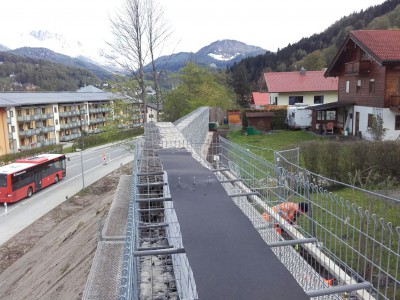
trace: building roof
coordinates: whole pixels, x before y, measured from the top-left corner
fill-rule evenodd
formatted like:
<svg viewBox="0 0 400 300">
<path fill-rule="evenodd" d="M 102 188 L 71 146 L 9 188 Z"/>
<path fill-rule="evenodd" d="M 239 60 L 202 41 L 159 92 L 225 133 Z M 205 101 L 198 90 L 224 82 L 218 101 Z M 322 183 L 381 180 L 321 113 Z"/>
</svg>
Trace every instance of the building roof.
<svg viewBox="0 0 400 300">
<path fill-rule="evenodd" d="M 359 46 L 368 53 L 372 55 L 381 64 L 385 62 L 400 61 L 400 30 L 359 30 L 357 31 L 353 31 L 349 33 L 349 37 Z"/>
<path fill-rule="evenodd" d="M 145 105 L 155 110 L 157 110 L 157 105 L 156 103 L 148 103 Z M 158 103 L 158 107 L 160 111 L 163 110 L 163 105 L 161 102 L 159 105 Z"/>
<path fill-rule="evenodd" d="M 252 101 L 254 105 L 265 105 L 269 104 L 269 93 L 255 92 L 253 92 L 252 95 Z"/>
<path fill-rule="evenodd" d="M 84 92 L 88 93 L 87 92 L 91 93 L 96 92 L 104 92 L 104 91 L 91 85 L 83 87 L 82 87 L 76 92 Z"/>
<path fill-rule="evenodd" d="M 351 106 L 355 105 L 355 103 L 339 102 L 331 102 L 333 103 L 328 103 L 317 105 L 308 106 L 307 109 L 319 111 L 320 110 L 327 110 L 342 107 L 347 106 Z"/>
<path fill-rule="evenodd" d="M 381 66 L 387 63 L 393 63 L 395 62 L 400 63 L 400 30 L 359 30 L 355 31 L 351 31 L 343 42 L 336 55 L 325 72 L 325 76 L 337 76 L 337 69 L 344 63 L 347 48 L 354 48 L 355 45 L 361 48 L 373 58 Z"/>
<path fill-rule="evenodd" d="M 324 71 L 311 71 L 301 70 L 303 71 L 289 72 L 272 72 L 264 73 L 264 77 L 269 93 L 278 93 L 303 92 L 307 92 L 338 91 L 338 78 L 324 78 Z"/>
<path fill-rule="evenodd" d="M 107 92 L 102 91 L 98 89 L 94 90 L 88 86 L 86 90 L 80 90 L 76 92 L 0 92 L 0 107 L 7 107 L 29 105 L 43 105 L 69 103 L 83 102 L 94 101 L 108 101 L 118 98 L 114 94 Z"/>
</svg>

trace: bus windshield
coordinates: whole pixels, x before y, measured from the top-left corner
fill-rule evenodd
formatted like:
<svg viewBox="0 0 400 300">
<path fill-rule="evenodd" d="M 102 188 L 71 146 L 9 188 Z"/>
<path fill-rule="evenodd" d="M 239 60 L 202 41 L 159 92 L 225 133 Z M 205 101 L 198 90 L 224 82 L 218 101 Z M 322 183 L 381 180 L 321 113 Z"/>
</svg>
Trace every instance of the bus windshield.
<svg viewBox="0 0 400 300">
<path fill-rule="evenodd" d="M 0 174 L 0 187 L 7 187 L 7 175 L 3 174 Z"/>
</svg>

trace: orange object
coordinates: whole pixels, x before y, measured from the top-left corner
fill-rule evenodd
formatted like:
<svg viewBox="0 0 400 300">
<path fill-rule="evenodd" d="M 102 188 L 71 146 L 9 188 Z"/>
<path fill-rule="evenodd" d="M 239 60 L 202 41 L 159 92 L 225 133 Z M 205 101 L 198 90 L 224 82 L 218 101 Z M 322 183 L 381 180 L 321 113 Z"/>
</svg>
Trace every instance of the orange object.
<svg viewBox="0 0 400 300">
<path fill-rule="evenodd" d="M 273 207 L 272 206 L 272 210 L 279 214 L 284 220 L 290 223 L 291 223 L 296 221 L 297 213 L 300 211 L 299 206 L 297 203 L 289 202 L 285 202 L 280 204 Z"/>
<path fill-rule="evenodd" d="M 333 286 L 334 281 L 333 277 L 332 279 L 328 279 L 324 278 L 324 280 L 329 286 Z"/>
<path fill-rule="evenodd" d="M 281 235 L 282 233 L 282 231 L 278 224 L 274 224 L 274 227 L 278 234 Z M 263 218 L 268 222 L 270 222 L 270 216 L 266 213 L 264 212 L 262 215 Z"/>
</svg>

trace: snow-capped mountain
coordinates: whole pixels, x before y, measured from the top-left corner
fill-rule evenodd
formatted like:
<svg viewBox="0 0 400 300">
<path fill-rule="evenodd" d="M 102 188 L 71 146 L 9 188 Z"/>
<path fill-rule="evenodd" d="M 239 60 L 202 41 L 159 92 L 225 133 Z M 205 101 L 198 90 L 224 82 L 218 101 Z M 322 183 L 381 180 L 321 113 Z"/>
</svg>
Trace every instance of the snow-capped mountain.
<svg viewBox="0 0 400 300">
<path fill-rule="evenodd" d="M 46 48 L 58 53 L 73 57 L 83 56 L 100 63 L 102 59 L 101 50 L 94 48 L 90 45 L 83 42 L 72 37 L 66 37 L 60 34 L 45 30 L 34 30 L 24 33 L 20 33 L 17 37 L 13 36 L 12 38 L 6 38 L 6 40 L 0 40 L 0 44 L 1 44 L 11 49 L 15 49 L 24 47 L 37 48 Z"/>
<path fill-rule="evenodd" d="M 4 48 L 8 48 L 8 50 L 15 50 L 21 48 L 33 48 L 48 49 L 56 53 L 64 55 L 84 61 L 96 64 L 111 72 L 118 72 L 114 65 L 104 56 L 104 50 L 99 46 L 91 45 L 76 39 L 73 37 L 66 37 L 63 35 L 46 30 L 34 30 L 25 33 L 21 33 L 16 37 L 15 35 L 10 37 L 6 35 L 2 36 L 0 43 Z M 8 51 L 3 49 L 0 51 Z"/>
<path fill-rule="evenodd" d="M 162 65 L 166 64 L 166 69 L 172 71 L 176 71 L 185 66 L 187 62 L 191 61 L 199 65 L 211 67 L 219 69 L 230 66 L 246 57 L 259 55 L 260 54 L 264 54 L 266 50 L 256 46 L 251 46 L 239 41 L 231 40 L 221 40 L 214 42 L 209 45 L 202 48 L 197 53 L 189 52 L 183 52 L 171 55 L 172 56 L 161 56 L 155 63 Z"/>
<path fill-rule="evenodd" d="M 122 73 L 104 53 L 105 51 L 99 47 L 95 47 L 73 38 L 67 38 L 60 34 L 45 30 L 33 30 L 27 33 L 22 33 L 17 37 L 13 36 L 13 38 L 1 37 L 0 44 L 0 51 L 9 51 L 16 54 L 23 55 L 33 58 L 47 59 L 51 61 L 88 68 L 92 71 L 101 71 L 103 68 L 106 72 L 113 73 Z M 212 67 L 218 69 L 230 66 L 246 57 L 263 54 L 267 51 L 257 46 L 251 46 L 241 42 L 233 40 L 219 40 L 208 45 L 195 52 L 182 52 L 168 56 L 163 56 L 157 59 L 156 63 L 173 72 L 177 71 L 183 67 L 190 61 L 202 66 Z"/>
</svg>

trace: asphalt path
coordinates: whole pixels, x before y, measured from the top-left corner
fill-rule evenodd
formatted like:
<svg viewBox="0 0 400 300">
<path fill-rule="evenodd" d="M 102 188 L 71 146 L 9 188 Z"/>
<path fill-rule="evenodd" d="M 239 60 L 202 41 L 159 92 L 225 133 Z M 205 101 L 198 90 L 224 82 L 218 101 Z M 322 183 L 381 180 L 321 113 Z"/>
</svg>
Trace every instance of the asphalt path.
<svg viewBox="0 0 400 300">
<path fill-rule="evenodd" d="M 4 205 L 0 205 L 0 245 L 1 245 L 39 218 L 80 191 L 108 174 L 133 160 L 133 153 L 123 146 L 105 145 L 65 155 L 68 157 L 67 166 L 67 173 L 66 177 L 57 183 L 35 193 L 31 198 L 27 198 L 12 204 L 8 204 L 6 209 Z M 105 164 L 104 155 L 107 159 Z"/>
</svg>

